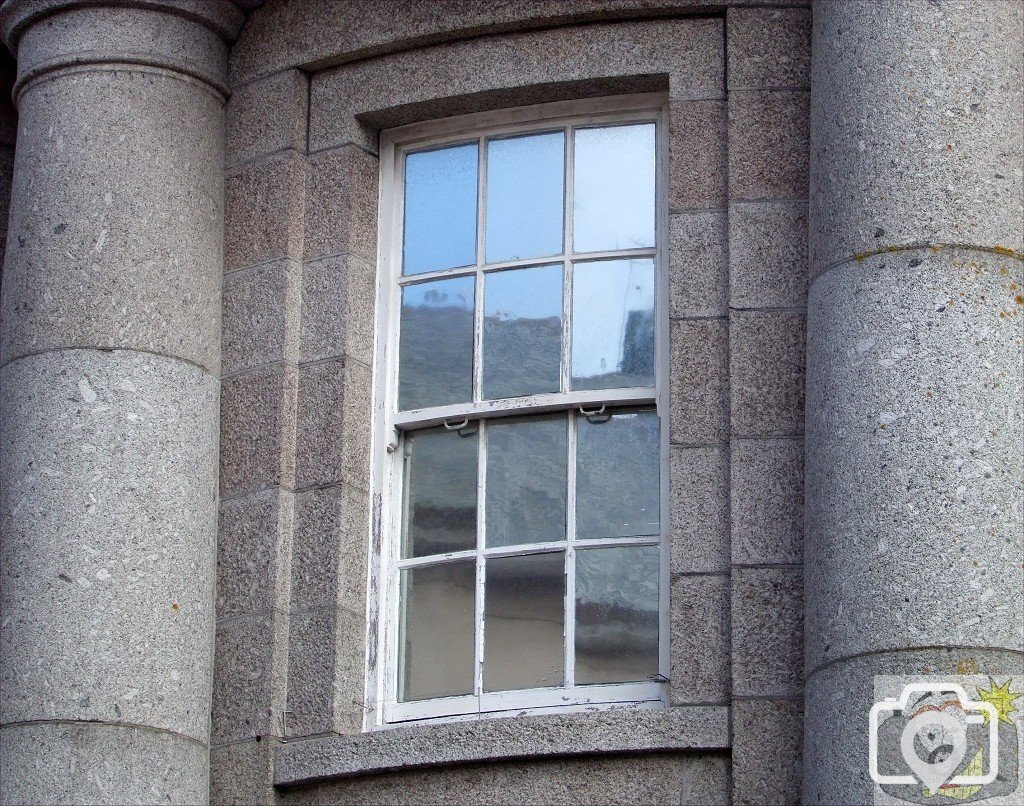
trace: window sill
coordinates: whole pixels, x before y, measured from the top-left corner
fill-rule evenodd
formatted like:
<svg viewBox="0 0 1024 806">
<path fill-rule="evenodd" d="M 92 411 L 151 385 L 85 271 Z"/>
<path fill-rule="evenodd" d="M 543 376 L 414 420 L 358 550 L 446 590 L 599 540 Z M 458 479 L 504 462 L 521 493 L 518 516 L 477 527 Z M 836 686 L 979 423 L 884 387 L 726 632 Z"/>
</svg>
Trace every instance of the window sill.
<svg viewBox="0 0 1024 806">
<path fill-rule="evenodd" d="M 729 744 L 729 707 L 724 706 L 687 706 L 661 710 L 641 710 L 623 709 L 554 715 L 535 715 L 424 725 L 406 725 L 355 735 L 336 735 L 291 741 L 276 748 L 275 785 L 284 787 L 310 784 L 330 779 L 405 769 L 487 761 L 604 754 L 728 748 Z"/>
</svg>

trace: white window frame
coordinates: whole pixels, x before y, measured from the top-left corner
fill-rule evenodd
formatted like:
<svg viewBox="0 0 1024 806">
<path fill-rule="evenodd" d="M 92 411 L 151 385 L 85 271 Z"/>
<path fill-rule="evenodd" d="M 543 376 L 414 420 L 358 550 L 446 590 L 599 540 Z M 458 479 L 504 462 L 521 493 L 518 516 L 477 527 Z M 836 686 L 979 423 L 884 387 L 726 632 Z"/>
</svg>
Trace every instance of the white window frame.
<svg viewBox="0 0 1024 806">
<path fill-rule="evenodd" d="M 371 479 L 373 507 L 369 557 L 366 689 L 364 730 L 371 730 L 419 720 L 453 721 L 530 713 L 583 711 L 615 707 L 658 708 L 668 707 L 669 655 L 669 578 L 668 239 L 668 142 L 667 97 L 664 92 L 545 104 L 461 116 L 382 131 L 380 141 L 380 202 L 374 362 Z M 483 574 L 477 564 L 475 694 L 406 702 L 397 702 L 399 610 L 402 431 L 465 419 L 481 419 L 480 450 L 484 451 L 487 418 L 568 411 L 570 451 L 576 436 L 574 409 L 655 405 L 660 419 L 660 534 L 647 540 L 636 538 L 562 541 L 551 545 L 570 554 L 567 567 L 573 570 L 572 553 L 577 546 L 660 545 L 659 614 L 659 681 L 486 692 L 482 690 L 483 646 Z M 572 263 L 605 257 L 653 257 L 655 262 L 655 387 L 572 391 L 479 402 L 481 382 L 482 316 L 478 316 L 474 336 L 474 402 L 397 413 L 398 345 L 402 282 L 420 282 L 433 278 L 475 275 L 475 310 L 482 305 L 484 265 L 487 271 L 562 263 L 564 268 L 562 374 L 568 373 Z M 656 123 L 656 219 L 655 248 L 572 254 L 486 264 L 484 250 L 486 182 L 483 147 L 479 150 L 477 260 L 476 266 L 401 277 L 404 156 L 409 151 L 505 136 L 568 128 L 566 177 L 572 177 L 572 128 L 646 122 Z M 486 549 L 478 542 L 477 549 L 442 557 L 534 554 L 547 543 L 509 549 Z M 572 183 L 566 182 L 564 205 L 564 246 L 571 245 Z M 567 664 L 575 626 L 571 611 L 565 621 L 566 682 L 571 683 L 574 670 Z M 575 467 L 570 462 L 567 483 L 573 501 Z M 478 508 L 484 500 L 482 460 Z M 405 567 L 439 559 L 403 560 Z M 571 535 L 574 504 L 568 503 Z"/>
</svg>

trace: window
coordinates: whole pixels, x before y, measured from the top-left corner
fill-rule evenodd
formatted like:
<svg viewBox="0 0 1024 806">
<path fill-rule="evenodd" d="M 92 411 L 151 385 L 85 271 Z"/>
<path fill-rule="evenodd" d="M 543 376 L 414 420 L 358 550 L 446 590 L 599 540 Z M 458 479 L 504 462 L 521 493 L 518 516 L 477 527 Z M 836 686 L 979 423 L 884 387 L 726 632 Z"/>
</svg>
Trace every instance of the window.
<svg viewBox="0 0 1024 806">
<path fill-rule="evenodd" d="M 551 105 L 393 130 L 382 137 L 382 208 L 376 381 L 374 483 L 379 499 L 379 613 L 369 676 L 376 723 L 552 708 L 590 708 L 613 704 L 655 707 L 666 701 L 667 515 L 666 327 L 663 258 L 663 99 L 640 96 L 594 102 L 586 115 L 574 114 L 581 106 Z"/>
</svg>

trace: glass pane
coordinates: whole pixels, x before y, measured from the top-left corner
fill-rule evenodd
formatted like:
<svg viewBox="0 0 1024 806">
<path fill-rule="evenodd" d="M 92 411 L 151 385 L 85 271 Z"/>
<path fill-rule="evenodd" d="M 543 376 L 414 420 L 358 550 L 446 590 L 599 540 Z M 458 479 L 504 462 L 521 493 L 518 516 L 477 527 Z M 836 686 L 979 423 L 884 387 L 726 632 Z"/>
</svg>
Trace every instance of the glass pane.
<svg viewBox="0 0 1024 806">
<path fill-rule="evenodd" d="M 575 650 L 575 677 L 578 684 L 629 682 L 647 680 L 659 672 L 659 580 L 660 548 L 655 546 L 580 550 L 576 555 Z"/>
<path fill-rule="evenodd" d="M 419 700 L 434 697 L 472 694 L 474 689 L 476 561 L 461 561 L 405 570 L 401 571 L 402 605 L 400 651 L 399 701 Z"/>
<path fill-rule="evenodd" d="M 411 432 L 405 438 L 403 536 L 403 558 L 433 555 L 476 548 L 478 438 L 476 429 L 469 433 L 468 428 L 453 432 L 442 428 Z"/>
<path fill-rule="evenodd" d="M 478 143 L 472 143 L 429 151 L 407 154 L 405 165 L 403 272 L 407 275 L 476 264 Z"/>
<path fill-rule="evenodd" d="M 559 685 L 563 684 L 563 640 L 565 583 L 564 552 L 489 559 L 486 566 L 484 676 L 484 690 L 494 691 Z"/>
<path fill-rule="evenodd" d="M 472 401 L 474 307 L 474 277 L 470 276 L 416 284 L 403 288 L 400 330 L 398 408 L 405 410 Z"/>
<path fill-rule="evenodd" d="M 493 262 L 555 255 L 562 253 L 564 190 L 564 131 L 529 136 L 491 140 L 487 148 L 486 261 Z"/>
<path fill-rule="evenodd" d="M 574 249 L 575 253 L 605 250 L 653 247 L 655 243 L 655 124 L 648 124 L 576 130 L 575 135 L 574 180 Z"/>
<path fill-rule="evenodd" d="M 567 470 L 567 421 L 564 415 L 553 417 L 489 422 L 487 430 L 486 544 L 492 547 L 565 539 Z"/>
<path fill-rule="evenodd" d="M 483 398 L 490 399 L 559 391 L 560 379 L 563 294 L 563 269 L 561 264 L 528 269 L 490 273 L 485 277 L 483 360 Z"/>
<path fill-rule="evenodd" d="M 654 261 L 648 259 L 587 262 L 575 264 L 573 274 L 572 389 L 598 389 L 654 386 L 655 323 L 654 311 L 655 291 Z"/>
<path fill-rule="evenodd" d="M 576 504 L 577 537 L 582 539 L 653 535 L 660 534 L 660 431 L 658 414 L 653 411 L 616 412 L 610 419 L 589 421 L 584 416 L 577 417 Z"/>
</svg>

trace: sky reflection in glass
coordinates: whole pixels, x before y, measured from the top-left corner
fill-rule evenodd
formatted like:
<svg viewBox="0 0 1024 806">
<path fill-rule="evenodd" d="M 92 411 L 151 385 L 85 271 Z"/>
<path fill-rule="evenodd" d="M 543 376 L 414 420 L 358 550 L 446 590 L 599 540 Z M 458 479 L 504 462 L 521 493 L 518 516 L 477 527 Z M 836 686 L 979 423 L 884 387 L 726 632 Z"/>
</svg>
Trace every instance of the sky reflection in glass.
<svg viewBox="0 0 1024 806">
<path fill-rule="evenodd" d="M 489 263 L 554 255 L 562 253 L 564 190 L 564 131 L 529 136 L 490 140 L 487 149 L 487 192 L 486 259 Z"/>
<path fill-rule="evenodd" d="M 472 265 L 476 262 L 478 143 L 471 143 L 406 155 L 405 168 L 404 238 L 403 243 L 403 274 L 407 275 Z"/>
</svg>

